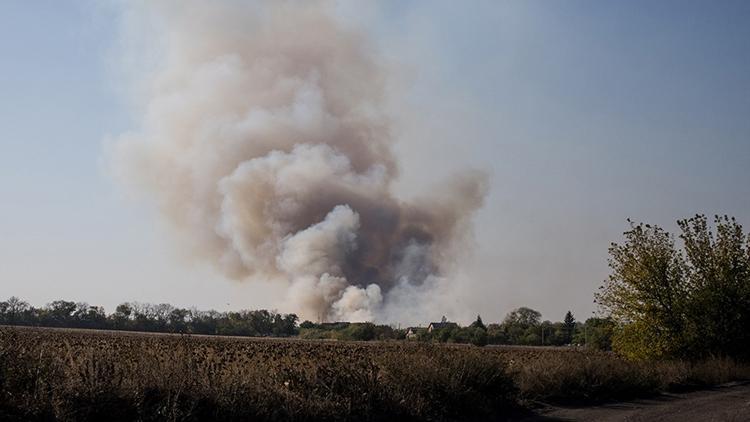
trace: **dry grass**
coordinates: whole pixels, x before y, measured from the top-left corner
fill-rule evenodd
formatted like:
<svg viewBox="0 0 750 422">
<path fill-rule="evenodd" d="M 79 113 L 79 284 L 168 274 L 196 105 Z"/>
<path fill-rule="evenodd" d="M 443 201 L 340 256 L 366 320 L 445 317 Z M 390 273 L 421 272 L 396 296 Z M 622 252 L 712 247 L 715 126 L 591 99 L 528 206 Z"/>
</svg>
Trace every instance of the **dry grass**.
<svg viewBox="0 0 750 422">
<path fill-rule="evenodd" d="M 519 403 L 550 402 L 590 402 L 632 398 L 664 390 L 710 385 L 737 379 L 750 379 L 750 368 L 721 358 L 700 363 L 668 362 L 649 364 L 628 362 L 608 353 L 560 349 L 426 345 L 403 342 L 375 342 L 371 343 L 171 336 L 36 329 L 0 330 L 0 420 L 345 420 L 498 420 L 515 413 Z"/>
<path fill-rule="evenodd" d="M 528 402 L 573 403 L 583 404 L 650 396 L 665 391 L 681 391 L 711 386 L 738 380 L 750 380 L 750 365 L 741 364 L 727 358 L 715 358 L 693 363 L 678 361 L 652 362 L 635 362 L 622 359 L 609 352 L 586 351 L 573 349 L 556 351 L 544 350 L 534 353 L 528 352 L 521 361 L 510 359 L 508 367 L 514 378 L 519 389 L 521 400 Z"/>
<path fill-rule="evenodd" d="M 652 394 L 658 391 L 661 385 L 658 376 L 649 365 L 630 362 L 617 358 L 612 354 L 597 352 L 568 351 L 545 357 L 515 368 L 515 376 L 523 398 L 527 400 L 550 402 L 596 402 L 617 399 L 623 399 Z"/>
<path fill-rule="evenodd" d="M 89 333 L 43 330 L 6 331 L 0 333 L 0 419 L 123 420 L 379 420 L 396 418 L 418 420 L 486 419 L 499 417 L 515 405 L 513 381 L 506 372 L 503 362 L 477 350 L 466 350 L 400 343 L 349 343 L 238 339 Z"/>
</svg>

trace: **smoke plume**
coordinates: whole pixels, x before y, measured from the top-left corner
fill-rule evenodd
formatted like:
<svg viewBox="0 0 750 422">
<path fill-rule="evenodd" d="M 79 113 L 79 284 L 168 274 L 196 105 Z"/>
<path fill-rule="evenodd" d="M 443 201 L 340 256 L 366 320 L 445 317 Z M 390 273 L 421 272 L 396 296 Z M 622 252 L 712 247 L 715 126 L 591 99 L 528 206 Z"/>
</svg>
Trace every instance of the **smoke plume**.
<svg viewBox="0 0 750 422">
<path fill-rule="evenodd" d="M 141 83 L 144 120 L 139 131 L 122 135 L 116 142 L 115 161 L 122 176 L 150 193 L 165 216 L 188 240 L 190 248 L 216 265 L 226 275 L 237 280 L 260 278 L 289 283 L 289 306 L 308 318 L 326 320 L 381 320 L 389 304 L 409 302 L 401 295 L 429 287 L 431 278 L 445 276 L 449 264 L 470 231 L 471 216 L 481 205 L 487 188 L 484 174 L 467 171 L 421 198 L 406 202 L 391 193 L 399 168 L 393 152 L 391 124 L 385 109 L 386 72 L 364 34 L 337 19 L 330 2 L 220 2 L 182 1 L 144 4 L 133 14 L 156 24 L 159 52 Z"/>
</svg>

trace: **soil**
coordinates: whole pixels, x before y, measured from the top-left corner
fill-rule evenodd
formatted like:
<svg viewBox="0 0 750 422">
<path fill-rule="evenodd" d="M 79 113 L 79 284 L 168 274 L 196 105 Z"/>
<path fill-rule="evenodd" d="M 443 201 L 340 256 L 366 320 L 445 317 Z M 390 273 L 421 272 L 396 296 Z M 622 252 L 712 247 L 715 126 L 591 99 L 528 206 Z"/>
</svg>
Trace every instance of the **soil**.
<svg viewBox="0 0 750 422">
<path fill-rule="evenodd" d="M 630 422 L 651 421 L 674 422 L 750 422 L 750 382 L 723 384 L 710 390 L 664 394 L 654 398 L 627 402 L 621 402 L 585 407 L 549 407 L 538 410 L 534 416 L 524 419 L 524 421 L 550 421 L 613 422 L 626 421 Z"/>
</svg>

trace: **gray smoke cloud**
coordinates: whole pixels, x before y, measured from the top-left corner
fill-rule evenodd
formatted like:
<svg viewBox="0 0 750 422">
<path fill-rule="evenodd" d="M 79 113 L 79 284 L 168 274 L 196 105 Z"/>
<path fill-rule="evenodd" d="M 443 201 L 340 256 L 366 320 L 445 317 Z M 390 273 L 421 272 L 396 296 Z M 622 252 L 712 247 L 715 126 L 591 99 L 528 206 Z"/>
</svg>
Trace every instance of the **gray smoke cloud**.
<svg viewBox="0 0 750 422">
<path fill-rule="evenodd" d="M 397 306 L 406 306 L 439 278 L 443 278 L 471 231 L 471 214 L 481 206 L 488 187 L 485 174 L 468 170 L 419 199 L 403 200 L 392 193 L 392 185 L 398 174 L 398 163 L 392 149 L 392 125 L 386 109 L 386 72 L 366 35 L 336 18 L 330 2 L 232 2 L 179 1 L 141 3 L 131 8 L 131 19 L 147 22 L 159 37 L 152 42 L 159 52 L 149 63 L 135 93 L 144 111 L 140 130 L 120 136 L 115 143 L 114 160 L 119 176 L 150 193 L 159 208 L 195 252 L 233 279 L 271 279 L 288 283 L 289 309 L 298 309 L 303 317 L 322 320 L 379 320 Z"/>
</svg>

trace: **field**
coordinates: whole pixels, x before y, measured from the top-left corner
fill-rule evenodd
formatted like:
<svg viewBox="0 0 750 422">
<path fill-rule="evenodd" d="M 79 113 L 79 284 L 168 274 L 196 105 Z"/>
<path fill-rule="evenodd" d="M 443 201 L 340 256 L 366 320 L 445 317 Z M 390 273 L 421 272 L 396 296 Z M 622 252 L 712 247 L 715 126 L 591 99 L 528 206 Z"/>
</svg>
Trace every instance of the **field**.
<svg viewBox="0 0 750 422">
<path fill-rule="evenodd" d="M 678 362 L 644 365 L 627 362 L 611 354 L 556 348 L 485 347 L 435 345 L 404 342 L 347 342 L 166 335 L 75 330 L 0 328 L 0 420 L 379 420 L 390 419 L 433 420 L 500 420 L 519 415 L 540 403 L 582 403 L 642 396 L 668 389 L 691 387 L 750 377 L 748 369 L 721 359 L 694 365 Z"/>
</svg>

